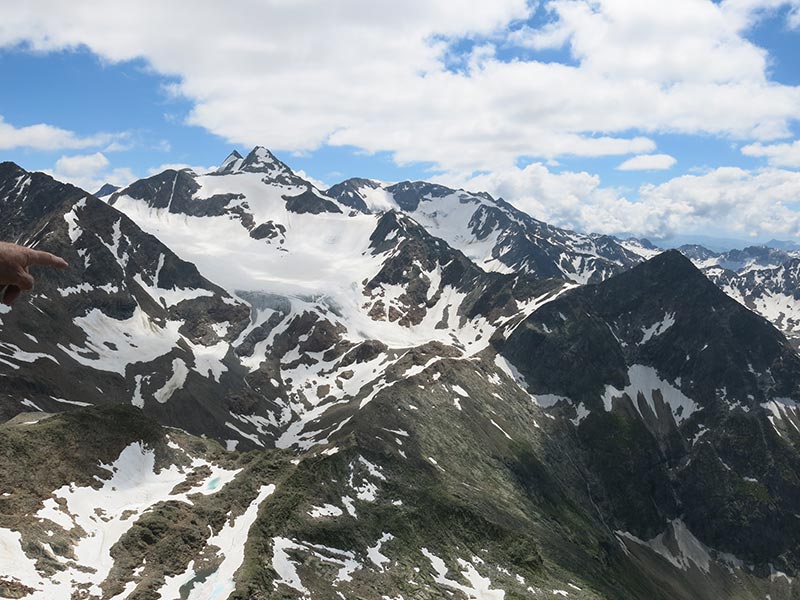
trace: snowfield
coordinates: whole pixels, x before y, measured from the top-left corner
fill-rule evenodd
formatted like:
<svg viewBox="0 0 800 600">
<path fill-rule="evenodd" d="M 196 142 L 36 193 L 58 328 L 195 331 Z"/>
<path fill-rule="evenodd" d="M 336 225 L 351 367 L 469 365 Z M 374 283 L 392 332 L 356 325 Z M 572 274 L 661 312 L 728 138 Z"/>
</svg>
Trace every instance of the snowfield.
<svg viewBox="0 0 800 600">
<path fill-rule="evenodd" d="M 60 529 L 79 536 L 72 548 L 74 559 L 51 553 L 66 569 L 48 577 L 39 572 L 34 561 L 23 552 L 19 532 L 0 528 L 0 573 L 35 590 L 28 598 L 32 600 L 55 600 L 69 597 L 78 586 L 85 587 L 90 595 L 102 596 L 101 584 L 105 581 L 115 562 L 109 551 L 145 512 L 160 502 L 172 501 L 192 504 L 191 496 L 216 494 L 235 478 L 239 470 L 226 470 L 199 458 L 192 458 L 189 468 L 182 469 L 173 465 L 155 472 L 155 453 L 137 441 L 128 446 L 112 464 L 100 466 L 111 474 L 99 489 L 71 484 L 55 490 L 35 515 L 46 530 Z M 242 524 L 231 532 L 224 530 L 214 537 L 228 554 L 232 563 L 236 563 L 247 535 L 240 530 L 248 520 L 241 518 L 235 524 Z M 185 481 L 190 473 L 201 466 L 210 469 L 210 474 L 183 493 L 171 493 L 174 488 Z M 230 576 L 230 566 L 223 562 L 226 570 L 219 576 L 224 580 Z"/>
</svg>

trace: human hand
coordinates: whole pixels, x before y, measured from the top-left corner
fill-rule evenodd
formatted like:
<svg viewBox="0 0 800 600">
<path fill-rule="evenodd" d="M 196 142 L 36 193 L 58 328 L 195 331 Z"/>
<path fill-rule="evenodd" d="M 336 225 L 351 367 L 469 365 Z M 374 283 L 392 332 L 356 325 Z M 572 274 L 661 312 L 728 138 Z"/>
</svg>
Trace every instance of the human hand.
<svg viewBox="0 0 800 600">
<path fill-rule="evenodd" d="M 47 252 L 39 251 L 12 243 L 0 242 L 0 286 L 5 286 L 2 290 L 2 303 L 8 305 L 13 304 L 23 291 L 29 291 L 33 289 L 34 279 L 28 271 L 28 267 L 38 265 L 65 269 L 69 264 L 63 259 Z"/>
</svg>

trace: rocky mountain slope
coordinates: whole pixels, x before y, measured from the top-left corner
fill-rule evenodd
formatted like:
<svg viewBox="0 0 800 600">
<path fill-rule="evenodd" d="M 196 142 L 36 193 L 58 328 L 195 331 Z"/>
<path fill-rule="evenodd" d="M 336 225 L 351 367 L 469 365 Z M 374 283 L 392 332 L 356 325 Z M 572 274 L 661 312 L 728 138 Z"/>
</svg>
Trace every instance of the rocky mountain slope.
<svg viewBox="0 0 800 600">
<path fill-rule="evenodd" d="M 680 248 L 707 276 L 729 295 L 769 320 L 785 334 L 796 346 L 800 345 L 800 251 L 778 249 L 765 246 L 755 246 L 723 253 L 716 253 L 699 246 Z"/>
<path fill-rule="evenodd" d="M 602 284 L 574 290 L 533 313 L 501 345 L 502 352 L 519 370 L 531 391 L 545 393 L 546 402 L 573 417 L 578 437 L 590 452 L 590 471 L 606 481 L 603 499 L 617 526 L 646 540 L 662 530 L 664 521 L 678 519 L 707 544 L 750 562 L 794 561 L 800 532 L 796 517 L 799 494 L 796 401 L 800 393 L 800 358 L 781 334 L 764 320 L 725 295 L 677 251 L 669 251 Z M 569 366 L 574 364 L 586 365 L 578 375 Z"/>
<path fill-rule="evenodd" d="M 7 162 L 0 167 L 0 236 L 62 254 L 72 268 L 43 277 L 30 301 L 0 315 L 0 373 L 5 379 L 0 459 L 0 598 L 303 598 L 427 599 L 600 598 L 795 598 L 800 592 L 793 580 L 800 564 L 798 453 L 800 358 L 778 330 L 723 293 L 676 251 L 659 255 L 651 246 L 558 231 L 488 197 L 426 184 L 383 185 L 361 179 L 321 192 L 262 147 L 244 156 L 234 152 L 211 174 L 169 170 L 116 191 L 105 201 Z"/>
<path fill-rule="evenodd" d="M 538 277 L 558 277 L 576 283 L 598 282 L 641 261 L 640 256 L 617 240 L 607 236 L 581 234 L 551 226 L 535 219 L 501 199 L 495 199 L 485 193 L 474 193 L 425 182 L 403 182 L 391 185 L 364 179 L 349 179 L 328 189 L 326 194 L 357 211 L 371 213 L 395 210 L 410 216 L 432 234 L 443 239 L 461 251 L 483 269 L 491 271 L 528 273 Z"/>
<path fill-rule="evenodd" d="M 144 407 L 160 421 L 218 437 L 223 434 L 227 412 L 224 407 L 246 391 L 240 363 L 229 346 L 249 324 L 249 308 L 218 286 L 202 277 L 195 266 L 182 260 L 157 239 L 143 232 L 127 217 L 91 195 L 39 173 L 29 173 L 10 163 L 0 166 L 0 197 L 3 203 L 0 237 L 60 254 L 70 262 L 70 269 L 43 277 L 30 299 L 11 310 L 3 306 L 0 357 L 4 386 L 0 412 L 6 419 L 23 410 L 59 411 L 74 407 L 124 399 L 135 406 Z"/>
<path fill-rule="evenodd" d="M 582 284 L 600 282 L 660 253 L 661 249 L 646 240 L 622 240 L 608 236 L 582 234 L 551 226 L 533 218 L 501 199 L 495 199 L 484 193 L 473 193 L 424 182 L 403 182 L 391 185 L 372 180 L 353 178 L 335 185 L 325 192 L 346 206 L 365 214 L 394 210 L 408 214 L 432 233 L 463 252 L 483 269 L 504 272 L 524 272 L 540 277 L 555 277 Z M 679 249 L 728 294 L 769 320 L 797 345 L 800 341 L 800 281 L 797 276 L 800 252 L 757 246 L 718 254 L 701 246 L 684 246 Z"/>
</svg>

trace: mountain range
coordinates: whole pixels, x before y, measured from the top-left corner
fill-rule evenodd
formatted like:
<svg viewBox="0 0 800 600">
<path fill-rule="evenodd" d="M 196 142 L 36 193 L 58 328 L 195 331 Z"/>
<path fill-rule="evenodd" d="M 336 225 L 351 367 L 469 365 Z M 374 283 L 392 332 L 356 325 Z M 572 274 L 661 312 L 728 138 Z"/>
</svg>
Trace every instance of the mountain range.
<svg viewBox="0 0 800 600">
<path fill-rule="evenodd" d="M 54 252 L 70 261 L 68 271 L 42 274 L 32 295 L 0 315 L 0 375 L 5 381 L 0 408 L 0 597 L 113 599 L 282 598 L 346 599 L 685 598 L 799 598 L 795 577 L 800 565 L 800 372 L 797 250 L 756 247 L 719 254 L 698 246 L 663 252 L 648 241 L 572 232 L 539 221 L 504 200 L 426 182 L 393 183 L 353 178 L 321 191 L 261 146 L 244 156 L 234 151 L 213 171 L 171 170 L 95 195 L 10 163 L 0 164 L 0 238 Z"/>
</svg>

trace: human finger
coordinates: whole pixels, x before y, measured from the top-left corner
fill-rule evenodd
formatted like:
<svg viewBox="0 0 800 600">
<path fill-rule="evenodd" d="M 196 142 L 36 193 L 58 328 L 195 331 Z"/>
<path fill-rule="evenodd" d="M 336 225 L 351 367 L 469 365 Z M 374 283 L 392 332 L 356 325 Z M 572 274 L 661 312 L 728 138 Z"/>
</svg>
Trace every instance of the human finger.
<svg viewBox="0 0 800 600">
<path fill-rule="evenodd" d="M 64 259 L 48 252 L 31 249 L 26 249 L 27 265 L 38 265 L 59 268 L 65 268 L 69 265 Z"/>
<path fill-rule="evenodd" d="M 23 268 L 19 268 L 16 273 L 16 279 L 14 284 L 22 290 L 29 291 L 33 289 L 34 285 L 34 278 Z"/>
</svg>

